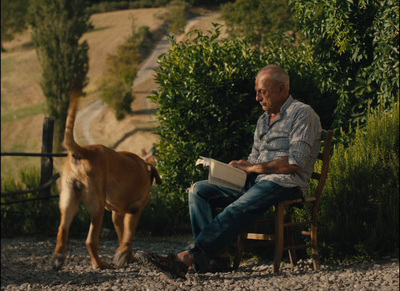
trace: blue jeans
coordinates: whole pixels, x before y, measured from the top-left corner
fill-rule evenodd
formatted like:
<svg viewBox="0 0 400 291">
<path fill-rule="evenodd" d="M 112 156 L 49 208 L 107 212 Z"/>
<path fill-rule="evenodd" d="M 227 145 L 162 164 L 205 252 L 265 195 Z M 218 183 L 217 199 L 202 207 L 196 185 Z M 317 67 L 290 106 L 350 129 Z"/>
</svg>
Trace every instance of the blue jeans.
<svg viewBox="0 0 400 291">
<path fill-rule="evenodd" d="M 290 188 L 286 188 L 269 181 L 261 181 L 255 184 L 251 182 L 242 191 L 238 191 L 210 184 L 206 181 L 196 182 L 189 191 L 189 208 L 193 234 L 196 241 L 187 249 L 194 259 L 195 263 L 195 268 L 200 269 L 205 268 L 210 260 L 223 253 L 231 242 L 235 241 L 238 235 L 244 231 L 269 208 L 277 203 L 286 200 L 299 199 L 298 187 Z M 221 213 L 217 214 L 215 208 L 225 207 Z"/>
</svg>

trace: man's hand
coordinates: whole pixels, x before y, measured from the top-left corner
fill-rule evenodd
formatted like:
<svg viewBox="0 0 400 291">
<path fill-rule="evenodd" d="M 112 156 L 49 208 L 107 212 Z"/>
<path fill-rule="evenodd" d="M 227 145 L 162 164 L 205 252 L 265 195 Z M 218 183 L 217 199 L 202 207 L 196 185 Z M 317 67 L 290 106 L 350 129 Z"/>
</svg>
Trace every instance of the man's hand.
<svg viewBox="0 0 400 291">
<path fill-rule="evenodd" d="M 244 171 L 248 174 L 252 173 L 252 167 L 255 165 L 247 161 L 243 160 L 237 160 L 239 161 L 233 160 L 228 164 L 234 167 L 238 168 Z"/>
<path fill-rule="evenodd" d="M 288 174 L 297 171 L 301 169 L 298 165 L 293 164 L 289 164 L 288 157 L 284 157 L 277 160 L 266 163 L 258 164 L 253 164 L 247 161 L 243 160 L 235 161 L 235 160 L 230 162 L 229 165 L 243 170 L 248 174 L 254 173 L 259 174 L 267 174 L 271 173 L 284 174 Z"/>
</svg>

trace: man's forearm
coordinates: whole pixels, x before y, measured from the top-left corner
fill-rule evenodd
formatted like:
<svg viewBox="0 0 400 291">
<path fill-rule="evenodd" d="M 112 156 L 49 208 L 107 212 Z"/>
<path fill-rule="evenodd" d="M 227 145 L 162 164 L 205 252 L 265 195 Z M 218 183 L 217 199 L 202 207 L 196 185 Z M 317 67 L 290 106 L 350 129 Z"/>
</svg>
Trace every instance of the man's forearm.
<svg viewBox="0 0 400 291">
<path fill-rule="evenodd" d="M 241 160 L 237 161 L 233 161 L 229 164 L 243 170 L 249 174 L 255 173 L 256 174 L 268 174 L 272 173 L 283 174 L 288 174 L 300 170 L 299 166 L 293 164 L 289 164 L 288 157 L 284 157 L 270 162 L 258 164 L 253 164 L 247 161 Z"/>
</svg>

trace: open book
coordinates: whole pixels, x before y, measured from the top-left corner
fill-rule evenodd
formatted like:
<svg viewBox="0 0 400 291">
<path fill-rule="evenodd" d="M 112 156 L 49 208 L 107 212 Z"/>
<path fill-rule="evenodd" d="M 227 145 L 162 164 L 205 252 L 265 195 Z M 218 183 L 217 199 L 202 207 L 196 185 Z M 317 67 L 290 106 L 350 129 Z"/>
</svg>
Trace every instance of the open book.
<svg viewBox="0 0 400 291">
<path fill-rule="evenodd" d="M 205 167 L 209 167 L 209 171 L 208 182 L 215 185 L 222 186 L 236 190 L 241 190 L 245 186 L 247 175 L 243 170 L 234 167 L 211 158 L 199 157 L 201 158 L 197 160 L 196 165 L 202 165 Z"/>
</svg>

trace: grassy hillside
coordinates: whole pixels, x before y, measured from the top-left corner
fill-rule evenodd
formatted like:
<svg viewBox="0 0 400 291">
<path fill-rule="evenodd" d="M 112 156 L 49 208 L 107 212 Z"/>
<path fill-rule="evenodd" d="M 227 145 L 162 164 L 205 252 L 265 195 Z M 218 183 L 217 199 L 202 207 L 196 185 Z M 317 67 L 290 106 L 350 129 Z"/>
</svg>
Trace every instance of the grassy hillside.
<svg viewBox="0 0 400 291">
<path fill-rule="evenodd" d="M 45 98 L 40 87 L 41 69 L 35 50 L 30 39 L 30 32 L 27 31 L 17 36 L 14 41 L 3 43 L 7 52 L 1 54 L 1 151 L 6 152 L 14 151 L 31 152 L 41 152 L 41 139 L 44 114 Z M 154 9 L 147 9 L 129 10 L 97 14 L 93 15 L 91 19 L 95 29 L 83 37 L 89 42 L 89 83 L 85 90 L 88 95 L 82 102 L 81 107 L 97 98 L 99 82 L 107 71 L 106 62 L 107 55 L 115 52 L 117 47 L 131 34 L 132 22 L 132 17 L 134 17 L 138 26 L 144 25 L 149 26 L 151 30 L 156 30 L 165 22 L 161 16 L 165 13 L 164 7 Z M 1 175 L 14 174 L 19 171 L 22 165 L 33 166 L 39 165 L 39 158 L 27 158 L 21 159 L 2 157 Z"/>
<path fill-rule="evenodd" d="M 13 41 L 4 43 L 6 52 L 1 54 L 1 152 L 40 152 L 45 103 L 45 98 L 40 87 L 41 69 L 36 53 L 30 38 L 30 32 L 26 30 L 23 34 L 17 35 Z M 106 62 L 107 56 L 116 52 L 116 48 L 131 34 L 133 16 L 137 26 L 147 25 L 153 31 L 159 29 L 164 23 L 165 8 L 156 8 L 152 9 L 137 9 L 94 14 L 91 19 L 95 29 L 83 36 L 89 43 L 89 84 L 85 89 L 87 96 L 81 100 L 81 108 L 100 98 L 99 91 L 99 83 L 107 71 Z M 90 129 L 97 142 L 114 147 L 119 150 L 127 150 L 140 154 L 142 149 L 149 149 L 156 139 L 153 131 L 155 127 L 154 120 L 151 116 L 145 116 L 142 109 L 150 107 L 145 97 L 156 87 L 155 81 L 151 78 L 134 88 L 135 100 L 132 105 L 133 115 L 121 121 L 116 120 L 111 110 L 106 109 L 93 120 Z M 39 167 L 40 158 L 2 157 L 1 176 L 10 175 L 15 176 L 22 167 Z M 208 10 L 199 12 L 208 16 L 199 21 L 192 23 L 186 31 L 199 28 L 205 31 L 211 28 L 211 22 L 221 22 L 215 12 L 210 15 Z M 85 145 L 80 132 L 81 124 L 77 124 L 77 141 Z M 55 158 L 56 167 L 58 172 L 63 159 Z M 186 36 L 179 36 L 177 40 L 184 40 Z M 150 105 L 154 108 L 154 104 Z"/>
</svg>

